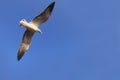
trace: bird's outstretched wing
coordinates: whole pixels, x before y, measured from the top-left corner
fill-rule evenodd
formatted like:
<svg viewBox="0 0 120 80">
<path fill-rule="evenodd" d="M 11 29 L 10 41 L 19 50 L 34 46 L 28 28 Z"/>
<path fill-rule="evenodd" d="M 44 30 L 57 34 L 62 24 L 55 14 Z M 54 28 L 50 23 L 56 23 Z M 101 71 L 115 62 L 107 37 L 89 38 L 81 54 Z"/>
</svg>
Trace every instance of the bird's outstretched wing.
<svg viewBox="0 0 120 80">
<path fill-rule="evenodd" d="M 30 32 L 29 30 L 26 30 L 23 36 L 22 42 L 19 48 L 17 58 L 19 61 L 25 53 L 29 48 L 30 44 L 32 40 L 32 35 L 33 37 L 34 32 Z"/>
<path fill-rule="evenodd" d="M 31 22 L 37 26 L 40 27 L 38 26 L 48 20 L 49 16 L 50 16 L 55 4 L 55 2 L 52 2 L 43 12 L 34 18 Z"/>
</svg>

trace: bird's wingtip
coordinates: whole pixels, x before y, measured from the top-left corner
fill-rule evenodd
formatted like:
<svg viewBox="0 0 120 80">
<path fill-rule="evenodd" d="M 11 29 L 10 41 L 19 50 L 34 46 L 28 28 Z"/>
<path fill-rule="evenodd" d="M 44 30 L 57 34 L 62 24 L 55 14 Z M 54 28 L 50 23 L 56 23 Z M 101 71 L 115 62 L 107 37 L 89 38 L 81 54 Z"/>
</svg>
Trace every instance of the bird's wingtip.
<svg viewBox="0 0 120 80">
<path fill-rule="evenodd" d="M 52 2 L 53 7 L 54 6 L 56 2 L 54 2 L 56 1 Z"/>
<path fill-rule="evenodd" d="M 20 61 L 20 58 L 17 58 L 18 61 Z"/>
<path fill-rule="evenodd" d="M 53 2 L 48 6 L 50 7 L 54 7 L 55 3 L 55 1 Z"/>
<path fill-rule="evenodd" d="M 17 60 L 20 61 L 20 59 L 23 57 L 21 56 L 17 56 Z"/>
<path fill-rule="evenodd" d="M 55 5 L 55 1 L 53 2 L 49 5 L 47 9 L 51 9 L 50 10 L 51 13 Z"/>
<path fill-rule="evenodd" d="M 24 52 L 20 53 L 20 51 L 17 56 L 17 60 L 20 61 L 21 57 L 22 58 L 24 54 Z"/>
<path fill-rule="evenodd" d="M 53 1 L 52 3 L 54 6 L 55 2 L 55 1 Z"/>
</svg>

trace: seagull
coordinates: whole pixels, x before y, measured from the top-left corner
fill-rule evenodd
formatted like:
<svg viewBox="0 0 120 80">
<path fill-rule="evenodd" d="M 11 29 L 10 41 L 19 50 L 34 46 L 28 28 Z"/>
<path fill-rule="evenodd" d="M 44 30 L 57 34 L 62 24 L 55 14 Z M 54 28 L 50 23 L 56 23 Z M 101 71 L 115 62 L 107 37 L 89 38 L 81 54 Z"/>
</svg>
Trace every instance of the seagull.
<svg viewBox="0 0 120 80">
<path fill-rule="evenodd" d="M 43 12 L 34 18 L 33 19 L 31 22 L 28 22 L 24 19 L 23 18 L 20 22 L 20 26 L 22 26 L 26 28 L 26 32 L 25 30 L 22 40 L 22 41 L 18 50 L 18 54 L 17 57 L 18 61 L 22 58 L 25 53 L 29 48 L 32 40 L 32 38 L 35 32 L 40 32 L 38 33 L 42 34 L 42 31 L 38 28 L 42 23 L 46 22 L 51 14 L 51 13 L 53 10 L 55 3 L 56 2 L 52 2 Z"/>
</svg>

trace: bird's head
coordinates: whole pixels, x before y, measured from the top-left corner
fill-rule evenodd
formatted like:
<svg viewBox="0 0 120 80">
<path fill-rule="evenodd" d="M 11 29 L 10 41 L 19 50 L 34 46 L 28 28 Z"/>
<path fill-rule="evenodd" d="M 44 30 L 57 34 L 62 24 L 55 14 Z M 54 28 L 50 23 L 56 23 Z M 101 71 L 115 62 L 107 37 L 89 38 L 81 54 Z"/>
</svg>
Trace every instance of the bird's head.
<svg viewBox="0 0 120 80">
<path fill-rule="evenodd" d="M 24 25 L 28 22 L 24 19 L 22 19 L 19 24 L 21 26 L 26 26 Z"/>
</svg>

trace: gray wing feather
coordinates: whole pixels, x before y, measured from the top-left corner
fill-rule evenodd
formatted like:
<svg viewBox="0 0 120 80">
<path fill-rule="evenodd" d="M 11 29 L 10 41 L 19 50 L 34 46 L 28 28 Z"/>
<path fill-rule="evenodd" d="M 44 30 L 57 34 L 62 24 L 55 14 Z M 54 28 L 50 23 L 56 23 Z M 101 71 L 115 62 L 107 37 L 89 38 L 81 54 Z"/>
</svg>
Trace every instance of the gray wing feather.
<svg viewBox="0 0 120 80">
<path fill-rule="evenodd" d="M 55 2 L 52 2 L 44 11 L 33 19 L 32 22 L 33 23 L 37 26 L 38 26 L 48 20 L 49 16 L 50 16 L 55 4 Z"/>
<path fill-rule="evenodd" d="M 19 48 L 17 58 L 19 61 L 25 53 L 29 48 L 30 44 L 32 40 L 32 35 L 33 37 L 34 32 L 30 32 L 29 30 L 26 30 L 23 36 L 22 42 Z"/>
</svg>

